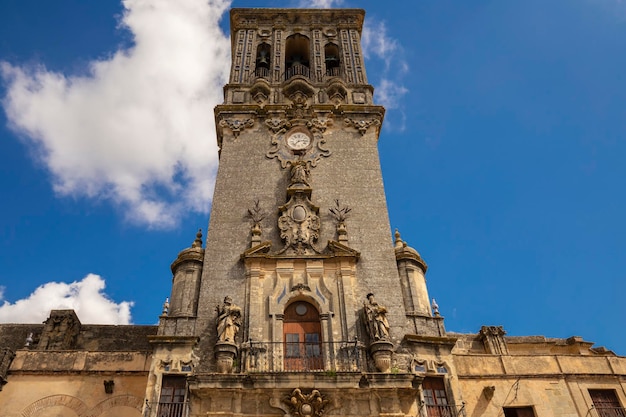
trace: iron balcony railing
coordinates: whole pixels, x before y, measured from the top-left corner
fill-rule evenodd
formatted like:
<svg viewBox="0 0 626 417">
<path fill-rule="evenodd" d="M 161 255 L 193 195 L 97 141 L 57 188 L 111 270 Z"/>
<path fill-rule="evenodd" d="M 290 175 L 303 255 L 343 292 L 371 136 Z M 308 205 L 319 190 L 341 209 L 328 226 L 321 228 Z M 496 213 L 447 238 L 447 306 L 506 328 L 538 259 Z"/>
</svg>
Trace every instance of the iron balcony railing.
<svg viewBox="0 0 626 417">
<path fill-rule="evenodd" d="M 355 341 L 348 342 L 294 343 L 268 342 L 257 342 L 251 341 L 242 345 L 242 372 L 307 372 L 312 371 L 325 372 L 360 372 L 364 365 L 364 355 L 363 348 Z"/>
<path fill-rule="evenodd" d="M 188 402 L 160 402 L 156 404 L 157 408 L 157 417 L 188 417 L 189 413 L 189 406 Z"/>
<path fill-rule="evenodd" d="M 265 67 L 256 67 L 254 73 L 256 78 L 260 78 L 269 79 L 270 77 L 270 69 Z"/>
<path fill-rule="evenodd" d="M 288 68 L 285 72 L 285 81 L 288 80 L 293 77 L 298 75 L 303 76 L 307 78 L 310 78 L 310 71 L 309 67 L 306 66 L 301 64 L 295 64 Z"/>
<path fill-rule="evenodd" d="M 626 408 L 618 407 L 593 407 L 596 411 L 598 417 L 626 417 Z"/>
<path fill-rule="evenodd" d="M 329 77 L 339 77 L 341 76 L 341 72 L 340 67 L 330 67 L 326 69 L 326 76 Z"/>
<path fill-rule="evenodd" d="M 457 411 L 457 407 L 453 405 L 426 405 L 426 409 L 428 417 L 457 417 L 464 416 L 464 407 Z"/>
</svg>

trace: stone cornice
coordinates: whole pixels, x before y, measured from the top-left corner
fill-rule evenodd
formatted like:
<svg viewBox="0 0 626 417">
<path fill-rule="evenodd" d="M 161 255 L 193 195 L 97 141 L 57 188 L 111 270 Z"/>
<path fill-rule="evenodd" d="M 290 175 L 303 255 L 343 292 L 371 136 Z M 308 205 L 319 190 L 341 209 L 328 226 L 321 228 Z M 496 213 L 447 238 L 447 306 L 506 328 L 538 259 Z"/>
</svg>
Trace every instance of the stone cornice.
<svg viewBox="0 0 626 417">
<path fill-rule="evenodd" d="M 272 27 L 277 28 L 291 26 L 297 28 L 307 29 L 320 28 L 324 26 L 329 26 L 340 29 L 352 29 L 357 30 L 360 34 L 362 30 L 365 13 L 364 9 L 287 9 L 265 8 L 232 8 L 230 14 L 230 19 L 231 35 L 242 29 L 256 30 L 260 27 Z M 232 35 L 230 39 L 236 39 Z M 233 46 L 232 50 L 236 50 Z"/>
<path fill-rule="evenodd" d="M 406 334 L 404 337 L 404 341 L 411 343 L 418 343 L 435 344 L 448 346 L 453 347 L 456 343 L 459 338 L 447 336 L 432 336 L 412 334 Z"/>
<path fill-rule="evenodd" d="M 196 343 L 200 339 L 196 336 L 185 336 L 163 335 L 155 335 L 151 336 L 147 336 L 150 343 L 159 344 L 186 344 L 191 345 Z"/>
</svg>

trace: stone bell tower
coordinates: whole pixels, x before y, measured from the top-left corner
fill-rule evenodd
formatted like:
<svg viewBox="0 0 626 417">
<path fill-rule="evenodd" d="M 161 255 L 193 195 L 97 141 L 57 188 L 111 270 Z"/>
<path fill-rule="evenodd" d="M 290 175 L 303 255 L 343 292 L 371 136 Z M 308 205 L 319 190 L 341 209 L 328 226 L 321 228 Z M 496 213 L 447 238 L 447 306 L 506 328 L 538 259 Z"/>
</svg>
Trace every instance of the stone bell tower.
<svg viewBox="0 0 626 417">
<path fill-rule="evenodd" d="M 398 413 L 400 409 L 417 414 L 420 376 L 398 370 L 398 350 L 406 341 L 406 335 L 419 333 L 433 337 L 445 337 L 442 318 L 432 315 L 424 278 L 426 263 L 396 235 L 395 246 L 391 236 L 377 146 L 385 109 L 373 103 L 373 88 L 367 81 L 360 40 L 365 11 L 358 9 L 313 10 L 291 9 L 233 9 L 230 14 L 232 59 L 229 83 L 224 87 L 224 103 L 215 108 L 220 160 L 205 250 L 196 242 L 173 263 L 172 308 L 161 316 L 148 395 L 152 399 L 171 382 L 172 374 L 184 376 L 193 415 L 211 415 L 232 412 L 239 415 L 379 415 Z M 407 369 L 413 355 L 405 353 L 403 369 Z M 350 394 L 350 404 L 339 403 Z"/>
</svg>

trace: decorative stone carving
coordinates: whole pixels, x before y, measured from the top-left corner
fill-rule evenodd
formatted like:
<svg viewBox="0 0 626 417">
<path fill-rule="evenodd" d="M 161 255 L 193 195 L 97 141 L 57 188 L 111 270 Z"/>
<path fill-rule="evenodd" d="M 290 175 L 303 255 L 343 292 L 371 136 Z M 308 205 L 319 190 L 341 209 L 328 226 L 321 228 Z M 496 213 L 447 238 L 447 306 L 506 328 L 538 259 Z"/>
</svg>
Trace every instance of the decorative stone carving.
<svg viewBox="0 0 626 417">
<path fill-rule="evenodd" d="M 306 395 L 298 388 L 293 390 L 291 394 L 283 399 L 283 403 L 287 405 L 290 415 L 296 417 L 322 417 L 325 408 L 330 401 L 330 400 L 324 398 L 319 390 L 313 389 L 310 394 Z"/>
<path fill-rule="evenodd" d="M 274 133 L 283 132 L 290 128 L 291 128 L 291 123 L 287 120 L 283 118 L 277 117 L 273 117 L 265 120 L 265 125 Z"/>
<path fill-rule="evenodd" d="M 344 121 L 345 124 L 358 130 L 361 135 L 364 135 L 368 129 L 372 126 L 378 127 L 381 123 L 379 119 L 372 119 L 368 120 L 362 119 L 357 119 L 345 118 Z"/>
<path fill-rule="evenodd" d="M 486 352 L 491 354 L 502 355 L 508 355 L 509 353 L 505 338 L 504 337 L 506 333 L 502 326 L 482 326 L 479 333 L 485 347 Z"/>
<path fill-rule="evenodd" d="M 244 120 L 238 119 L 224 119 L 219 122 L 219 126 L 229 128 L 232 132 L 235 138 L 237 138 L 241 132 L 247 128 L 251 128 L 254 124 L 254 119 L 250 118 Z"/>
<path fill-rule="evenodd" d="M 306 162 L 301 160 L 292 163 L 291 170 L 290 188 L 303 186 L 310 187 L 310 183 L 309 181 L 310 175 L 310 171 Z"/>
<path fill-rule="evenodd" d="M 380 340 L 370 344 L 369 349 L 370 353 L 373 357 L 376 368 L 381 372 L 389 372 L 391 366 L 391 362 L 394 345 L 390 341 L 384 340 Z"/>
<path fill-rule="evenodd" d="M 251 247 L 254 247 L 261 243 L 261 233 L 262 235 L 261 221 L 264 220 L 267 214 L 260 206 L 259 200 L 254 200 L 254 206 L 250 209 L 248 209 L 247 213 L 248 217 L 252 220 L 253 224 L 251 230 Z"/>
<path fill-rule="evenodd" d="M 280 253 L 300 255 L 313 254 L 320 253 L 313 245 L 319 237 L 320 225 L 320 219 L 318 215 L 319 208 L 313 205 L 305 191 L 296 191 L 291 197 L 287 204 L 280 207 L 281 215 L 278 220 L 278 224 L 280 231 L 280 235 L 285 243 L 285 247 Z"/>
<path fill-rule="evenodd" d="M 336 228 L 338 236 L 338 241 L 344 244 L 348 243 L 347 229 L 345 224 L 348 214 L 352 209 L 347 206 L 341 207 L 338 198 L 335 201 L 335 207 L 331 207 L 329 210 L 331 214 L 334 218 L 336 222 Z"/>
<path fill-rule="evenodd" d="M 387 340 L 389 339 L 389 324 L 386 316 L 387 312 L 386 308 L 376 302 L 373 293 L 369 293 L 367 296 L 368 302 L 364 304 L 364 313 L 366 320 L 367 327 L 370 338 L 372 341 Z"/>
<path fill-rule="evenodd" d="M 7 347 L 3 347 L 5 348 L 0 349 L 0 392 L 2 389 L 3 385 L 7 383 L 7 379 L 6 379 L 9 368 L 15 356 L 15 354 L 12 350 Z"/>
<path fill-rule="evenodd" d="M 308 122 L 307 123 L 307 127 L 308 127 L 314 132 L 324 133 L 328 127 L 332 125 L 332 121 L 333 120 L 328 117 L 316 117 L 318 118 L 313 118 Z"/>
<path fill-rule="evenodd" d="M 219 342 L 226 342 L 235 343 L 235 339 L 241 325 L 241 308 L 232 303 L 232 298 L 229 296 L 225 296 L 223 306 L 216 306 L 217 316 L 217 321 L 216 325 L 217 329 L 217 337 Z"/>
<path fill-rule="evenodd" d="M 276 133 L 271 142 L 271 147 L 266 156 L 268 159 L 277 158 L 283 169 L 293 165 L 299 160 L 307 162 L 310 167 L 315 167 L 322 157 L 327 157 L 331 155 L 331 151 L 325 148 L 325 142 L 322 133 L 330 124 L 330 120 L 325 118 L 310 119 L 307 123 L 311 128 L 310 132 L 303 126 L 297 126 L 289 131 L 286 130 L 294 123 L 283 119 L 274 118 L 266 121 L 266 125 L 271 130 Z M 311 144 L 305 149 L 295 151 L 290 148 L 286 142 L 287 138 L 296 131 L 302 132 L 311 137 Z"/>
<path fill-rule="evenodd" d="M 321 253 L 313 246 L 319 237 L 321 222 L 318 214 L 320 209 L 310 201 L 311 192 L 310 183 L 310 170 L 307 162 L 298 159 L 292 165 L 290 173 L 290 184 L 287 189 L 288 202 L 279 208 L 281 214 L 278 220 L 278 224 L 281 238 L 285 241 L 285 246 L 278 254 L 299 255 L 308 255 Z"/>
<path fill-rule="evenodd" d="M 73 310 L 52 310 L 49 317 L 44 323 L 44 328 L 38 346 L 38 350 L 67 350 L 73 348 L 80 331 L 81 323 Z"/>
<path fill-rule="evenodd" d="M 241 325 L 241 308 L 234 304 L 230 296 L 225 296 L 223 306 L 216 306 L 217 316 L 216 322 L 217 332 L 217 337 L 218 341 L 215 347 L 215 355 L 218 373 L 231 373 L 233 369 L 234 359 L 237 355 L 238 349 L 235 339 Z"/>
</svg>

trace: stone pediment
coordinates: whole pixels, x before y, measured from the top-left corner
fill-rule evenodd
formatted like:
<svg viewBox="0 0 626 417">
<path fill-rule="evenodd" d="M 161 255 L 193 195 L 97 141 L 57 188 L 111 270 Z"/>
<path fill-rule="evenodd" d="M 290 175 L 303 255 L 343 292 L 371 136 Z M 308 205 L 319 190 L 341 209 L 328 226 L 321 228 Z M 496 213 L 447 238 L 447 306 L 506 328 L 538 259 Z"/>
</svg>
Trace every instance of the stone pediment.
<svg viewBox="0 0 626 417">
<path fill-rule="evenodd" d="M 333 256 L 340 257 L 353 257 L 357 259 L 360 257 L 360 252 L 357 251 L 351 248 L 350 247 L 339 242 L 330 240 L 327 247 Z"/>
<path fill-rule="evenodd" d="M 242 259 L 250 257 L 256 257 L 260 256 L 263 257 L 267 257 L 271 248 L 271 242 L 265 241 L 256 246 L 250 248 L 245 251 L 241 256 Z"/>
</svg>

